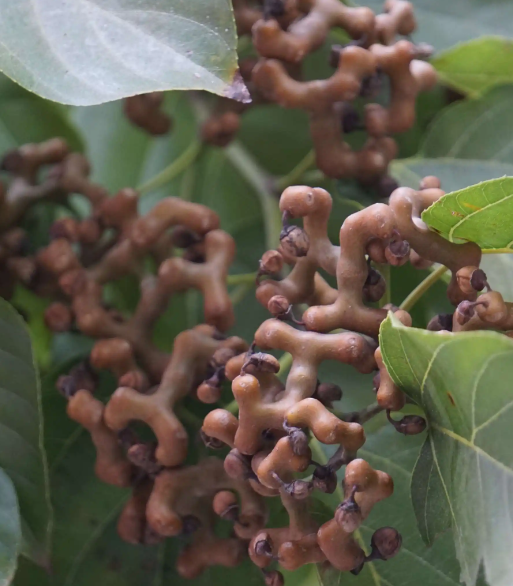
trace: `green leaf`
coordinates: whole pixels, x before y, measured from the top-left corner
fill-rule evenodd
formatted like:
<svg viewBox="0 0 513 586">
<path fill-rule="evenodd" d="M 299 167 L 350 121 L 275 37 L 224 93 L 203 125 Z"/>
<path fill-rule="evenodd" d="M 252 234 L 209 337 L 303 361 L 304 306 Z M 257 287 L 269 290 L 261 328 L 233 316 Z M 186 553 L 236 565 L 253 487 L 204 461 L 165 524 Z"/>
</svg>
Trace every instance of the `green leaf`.
<svg viewBox="0 0 513 586">
<path fill-rule="evenodd" d="M 80 134 L 70 120 L 67 110 L 59 105 L 45 100 L 25 90 L 0 74 L 0 154 L 27 143 L 44 141 L 58 136 L 67 140 L 72 151 L 83 151 L 83 143 Z"/>
<path fill-rule="evenodd" d="M 429 435 L 415 469 L 412 487 L 412 498 L 420 531 L 428 543 L 445 528 L 452 527 L 457 555 L 462 567 L 462 579 L 468 585 L 474 585 L 482 562 L 487 582 L 492 586 L 507 586 L 513 582 L 513 561 L 509 552 L 513 527 L 513 510 L 510 505 L 513 488 L 513 462 L 510 447 L 513 436 L 513 391 L 511 385 L 513 357 L 513 342 L 505 336 L 490 332 L 476 332 L 463 335 L 441 334 L 405 327 L 391 314 L 381 326 L 380 343 L 385 363 L 392 377 L 408 396 L 423 407 L 429 424 Z"/>
<path fill-rule="evenodd" d="M 443 188 L 448 192 L 459 190 L 474 184 L 506 175 L 513 175 L 513 113 L 510 107 L 513 97 L 513 86 L 505 86 L 491 91 L 479 99 L 459 102 L 445 108 L 435 119 L 429 129 L 418 155 L 409 159 L 397 160 L 392 163 L 392 173 L 401 184 L 417 188 L 421 178 L 427 175 L 436 175 L 441 179 Z"/>
<path fill-rule="evenodd" d="M 416 41 L 425 41 L 432 45 L 438 50 L 443 50 L 457 43 L 471 40 L 484 35 L 501 35 L 507 37 L 512 37 L 510 23 L 513 18 L 513 4 L 505 0 L 456 0 L 415 0 L 414 5 L 418 28 L 412 37 Z M 380 0 L 368 0 L 357 3 L 372 7 L 376 13 L 382 13 L 384 3 Z"/>
<path fill-rule="evenodd" d="M 42 444 L 43 430 L 38 372 L 35 367 L 29 334 L 25 325 L 20 317 L 6 301 L 0 299 L 0 466 L 12 480 L 17 493 L 19 503 L 23 541 L 22 551 L 40 564 L 47 564 L 51 521 L 51 511 L 49 503 L 49 492 L 45 452 Z"/>
<path fill-rule="evenodd" d="M 513 40 L 496 36 L 487 36 L 464 43 L 459 44 L 435 56 L 432 61 L 443 83 L 461 92 L 474 96 L 484 93 L 493 87 L 513 82 L 513 66 L 511 57 L 513 48 Z"/>
<path fill-rule="evenodd" d="M 48 99 L 66 104 L 83 105 L 97 104 L 136 94 L 167 89 L 202 89 L 231 97 L 248 95 L 242 83 L 233 83 L 237 67 L 235 26 L 229 0 L 211 0 L 207 2 L 183 2 L 179 0 L 148 0 L 134 4 L 133 0 L 84 0 L 78 3 L 74 0 L 20 0 L 16 2 L 0 0 L 0 38 L 0 69 L 24 87 Z"/>
<path fill-rule="evenodd" d="M 11 582 L 15 572 L 17 564 L 17 558 L 21 543 L 21 532 L 19 508 L 15 490 L 12 482 L 8 475 L 2 470 L 0 470 L 0 586 L 8 586 Z"/>
<path fill-rule="evenodd" d="M 480 266 L 485 272 L 491 285 L 494 290 L 500 291 L 506 301 L 513 301 L 513 256 L 509 254 L 491 254 L 483 256 Z"/>
<path fill-rule="evenodd" d="M 513 242 L 513 228 L 510 223 L 513 212 L 513 177 L 504 177 L 491 180 L 460 190 L 445 195 L 422 213 L 422 219 L 431 228 L 452 242 L 463 242 L 467 241 L 476 242 L 483 250 L 499 250 L 503 251 L 512 250 Z"/>
</svg>

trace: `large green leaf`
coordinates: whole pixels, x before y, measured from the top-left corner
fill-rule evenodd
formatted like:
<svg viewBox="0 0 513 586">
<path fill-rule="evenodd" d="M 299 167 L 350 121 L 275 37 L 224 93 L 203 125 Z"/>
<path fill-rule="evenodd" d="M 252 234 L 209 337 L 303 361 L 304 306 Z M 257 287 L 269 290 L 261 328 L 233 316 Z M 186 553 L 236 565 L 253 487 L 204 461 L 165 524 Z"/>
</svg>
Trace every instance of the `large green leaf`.
<svg viewBox="0 0 513 586">
<path fill-rule="evenodd" d="M 51 509 L 49 503 L 49 492 L 45 453 L 42 440 L 43 434 L 43 425 L 41 409 L 39 380 L 33 357 L 29 334 L 21 318 L 6 301 L 0 299 L 0 467 L 12 480 L 18 497 L 23 538 L 22 552 L 42 564 L 47 564 L 51 521 Z"/>
<path fill-rule="evenodd" d="M 507 0 L 453 0 L 449 2 L 445 0 L 413 0 L 416 15 L 419 26 L 417 31 L 413 36 L 414 40 L 428 42 L 438 50 L 443 50 L 457 43 L 471 40 L 483 35 L 502 35 L 506 37 L 512 37 L 510 23 L 513 18 L 513 4 Z M 378 13 L 382 12 L 383 4 L 382 0 L 363 0 L 357 3 L 370 6 Z"/>
<path fill-rule="evenodd" d="M 513 250 L 513 227 L 510 222 L 513 212 L 513 177 L 502 178 L 489 180 L 467 188 L 447 194 L 440 199 L 422 213 L 422 218 L 428 226 L 436 231 L 452 242 L 463 242 L 467 241 L 476 242 L 483 250 Z"/>
<path fill-rule="evenodd" d="M 397 160 L 392 163 L 392 172 L 401 184 L 417 188 L 421 177 L 428 175 L 437 175 L 442 181 L 442 187 L 448 192 L 458 190 L 480 182 L 506 175 L 513 175 L 513 114 L 510 107 L 513 97 L 513 86 L 505 86 L 491 91 L 479 99 L 460 102 L 447 107 L 437 116 L 429 129 L 417 156 L 409 159 Z"/>
<path fill-rule="evenodd" d="M 402 326 L 391 314 L 381 327 L 380 342 L 385 363 L 393 379 L 412 399 L 423 407 L 429 424 L 429 434 L 416 466 L 412 486 L 412 496 L 419 529 L 428 544 L 445 529 L 452 527 L 457 554 L 462 568 L 462 579 L 468 586 L 475 583 L 482 562 L 489 586 L 507 586 L 513 582 L 513 561 L 509 552 L 513 527 L 513 510 L 511 503 L 513 492 L 513 461 L 510 449 L 513 425 L 513 391 L 510 383 L 513 365 L 513 342 L 505 336 L 490 332 L 479 332 L 460 335 L 434 333 Z"/>
<path fill-rule="evenodd" d="M 0 470 L 0 586 L 7 586 L 10 584 L 15 572 L 17 564 L 17 559 L 21 543 L 21 531 L 19 509 L 15 489 L 11 480 L 7 474 L 2 470 Z"/>
<path fill-rule="evenodd" d="M 230 0 L 191 1 L 171 0 L 147 0 L 135 3 L 131 0 L 20 0 L 16 2 L 1 0 L 0 44 L 0 69 L 28 89 L 46 98 L 66 104 L 89 105 L 101 103 L 140 93 L 170 89 L 203 89 L 220 94 L 239 96 L 247 93 L 240 81 L 233 86 L 236 69 L 236 36 Z"/>
<path fill-rule="evenodd" d="M 481 94 L 496 86 L 513 82 L 513 68 L 511 60 L 511 52 L 513 48 L 513 41 L 506 38 L 494 36 L 488 36 L 457 45 L 435 56 L 432 62 L 438 72 L 441 81 L 445 84 L 467 94 L 474 96 Z"/>
</svg>

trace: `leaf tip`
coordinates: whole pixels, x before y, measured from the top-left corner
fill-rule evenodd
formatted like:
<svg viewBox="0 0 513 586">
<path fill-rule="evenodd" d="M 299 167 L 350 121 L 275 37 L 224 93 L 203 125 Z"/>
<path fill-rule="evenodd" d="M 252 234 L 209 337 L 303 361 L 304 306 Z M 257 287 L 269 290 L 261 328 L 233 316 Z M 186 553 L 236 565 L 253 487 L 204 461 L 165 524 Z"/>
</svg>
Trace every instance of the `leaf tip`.
<svg viewBox="0 0 513 586">
<path fill-rule="evenodd" d="M 238 101 L 245 104 L 251 103 L 252 100 L 249 91 L 244 82 L 239 70 L 237 69 L 232 80 L 231 84 L 227 87 L 223 93 L 224 97 Z"/>
</svg>

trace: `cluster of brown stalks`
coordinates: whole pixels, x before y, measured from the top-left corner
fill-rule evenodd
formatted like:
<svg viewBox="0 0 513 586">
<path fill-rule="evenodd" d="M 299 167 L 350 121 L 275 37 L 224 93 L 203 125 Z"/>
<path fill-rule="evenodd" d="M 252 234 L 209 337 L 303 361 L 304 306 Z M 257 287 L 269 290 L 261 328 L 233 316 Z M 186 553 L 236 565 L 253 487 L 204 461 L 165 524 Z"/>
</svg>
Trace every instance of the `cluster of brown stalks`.
<svg viewBox="0 0 513 586">
<path fill-rule="evenodd" d="M 97 451 L 95 473 L 105 483 L 134 489 L 118 520 L 119 536 L 133 544 L 153 544 L 174 536 L 189 536 L 178 560 L 178 573 L 191 579 L 211 565 L 235 566 L 247 555 L 263 571 L 267 584 L 277 586 L 284 580 L 274 563 L 290 571 L 308 563 L 322 563 L 357 574 L 368 561 L 391 559 L 400 549 L 401 537 L 393 527 L 377 529 L 367 554 L 356 533 L 375 505 L 393 493 L 393 479 L 357 456 L 365 441 L 364 422 L 384 410 L 393 426 L 407 436 L 425 429 L 423 418 L 407 415 L 397 421 L 390 414 L 405 407 L 405 397 L 388 376 L 378 345 L 379 326 L 390 310 L 408 327 L 411 315 L 395 306 L 377 306 L 387 287 L 378 265 L 426 267 L 435 262 L 445 265 L 452 273 L 447 295 L 456 308 L 454 315 L 434 316 L 427 329 L 459 332 L 474 329 L 513 330 L 513 307 L 492 291 L 480 266 L 481 250 L 471 243 L 456 246 L 426 228 L 421 213 L 444 194 L 436 177 L 425 177 L 418 190 L 397 188 L 386 203 L 378 203 L 348 217 L 340 228 L 339 242 L 333 245 L 327 234 L 333 199 L 326 190 L 304 186 L 288 187 L 279 200 L 284 225 L 277 248 L 263 254 L 258 272 L 256 298 L 272 315 L 259 328 L 250 344 L 227 333 L 235 322 L 226 279 L 236 251 L 232 237 L 220 229 L 218 215 L 203 206 L 168 196 L 143 216 L 138 212 L 138 193 L 126 188 L 113 196 L 90 180 L 88 161 L 58 138 L 38 145 L 27 145 L 7 154 L 0 165 L 10 179 L 0 190 L 0 294 L 9 299 L 18 283 L 51 301 L 44 318 L 53 332 L 75 330 L 96 340 L 90 356 L 57 382 L 71 418 L 88 430 Z M 376 16 L 368 8 L 350 8 L 336 0 L 233 0 L 239 35 L 251 35 L 258 56 L 240 64 L 255 105 L 268 102 L 308 111 L 318 167 L 329 177 L 355 178 L 364 183 L 387 182 L 387 167 L 397 150 L 391 135 L 409 129 L 414 122 L 416 96 L 436 83 L 432 67 L 423 61 L 429 49 L 395 37 L 410 34 L 416 27 L 411 4 L 402 0 L 387 0 L 384 13 Z M 332 406 L 343 396 L 339 387 L 319 380 L 319 366 L 327 359 L 352 366 L 361 373 L 373 373 L 377 404 L 359 413 L 339 415 Z M 153 343 L 154 327 L 173 297 L 195 288 L 203 295 L 204 323 L 176 335 L 172 352 L 165 352 Z M 34 251 L 20 224 L 29 208 L 39 202 L 69 203 L 70 194 L 79 194 L 90 206 L 88 217 L 62 217 L 51 226 L 49 246 Z M 186 396 L 213 406 L 198 432 L 209 449 L 229 448 L 222 459 L 210 456 L 192 465 L 185 464 L 190 439 L 176 408 Z M 222 98 L 201 130 L 203 141 L 223 147 L 233 138 L 246 105 Z M 324 44 L 334 26 L 343 29 L 353 40 L 332 50 L 334 73 L 328 80 L 302 81 L 301 65 L 306 56 Z M 162 110 L 163 95 L 153 94 L 126 99 L 126 116 L 152 135 L 167 133 L 172 123 Z M 128 275 L 139 281 L 139 304 L 130 316 L 105 303 L 105 286 Z M 313 491 L 335 492 L 338 471 L 344 467 L 343 498 L 332 518 L 321 524 L 311 510 Z M 289 518 L 288 527 L 267 527 L 266 498 L 280 498 Z M 366 103 L 361 123 L 354 107 L 355 100 L 374 98 L 385 76 L 391 81 L 389 106 Z M 106 404 L 95 397 L 100 370 L 112 372 L 118 384 Z M 364 130 L 369 137 L 361 150 L 353 151 L 342 136 L 352 130 Z M 336 447 L 326 464 L 313 461 L 312 441 Z M 216 408 L 224 382 L 230 382 L 237 409 Z M 276 352 L 291 355 L 291 368 L 283 381 Z M 233 524 L 231 537 L 215 534 L 219 517 Z M 151 442 L 138 437 L 139 422 L 151 429 Z M 336 278 L 332 286 L 321 273 Z"/>
</svg>

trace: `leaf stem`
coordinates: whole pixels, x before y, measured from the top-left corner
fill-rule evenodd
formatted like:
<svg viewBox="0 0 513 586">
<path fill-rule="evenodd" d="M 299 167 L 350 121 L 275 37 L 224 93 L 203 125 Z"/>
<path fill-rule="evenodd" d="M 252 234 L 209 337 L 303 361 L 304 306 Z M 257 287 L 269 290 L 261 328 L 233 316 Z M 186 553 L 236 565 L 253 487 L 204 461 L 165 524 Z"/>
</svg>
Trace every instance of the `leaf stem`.
<svg viewBox="0 0 513 586">
<path fill-rule="evenodd" d="M 187 169 L 197 158 L 201 151 L 203 144 L 199 139 L 194 139 L 183 153 L 159 173 L 137 188 L 140 193 L 144 193 L 155 190 L 168 183 Z"/>
<path fill-rule="evenodd" d="M 256 279 L 257 273 L 253 272 L 251 273 L 238 274 L 232 275 L 228 275 L 227 280 L 227 285 L 232 285 L 250 284 L 254 284 Z"/>
<path fill-rule="evenodd" d="M 292 354 L 286 353 L 284 354 L 283 354 L 279 361 L 280 367 L 278 374 L 279 375 L 283 374 L 289 370 L 292 364 L 293 360 Z"/>
<path fill-rule="evenodd" d="M 266 249 L 273 249 L 278 245 L 279 237 L 282 227 L 281 216 L 276 198 L 272 195 L 270 187 L 271 180 L 266 171 L 261 168 L 251 155 L 240 142 L 234 140 L 224 151 L 228 159 L 232 164 L 246 180 L 248 184 L 252 187 L 260 202 L 265 227 L 266 243 Z"/>
<path fill-rule="evenodd" d="M 435 270 L 422 281 L 404 300 L 400 305 L 400 309 L 409 311 L 428 290 L 445 274 L 448 268 L 442 265 Z"/>
<path fill-rule="evenodd" d="M 284 190 L 288 186 L 296 184 L 301 178 L 315 163 L 315 152 L 311 149 L 300 162 L 287 174 L 277 179 L 276 184 L 277 189 L 280 191 Z"/>
<path fill-rule="evenodd" d="M 384 296 L 381 299 L 379 303 L 380 307 L 382 307 L 387 304 L 391 303 L 391 272 L 390 265 L 386 264 L 381 264 L 377 266 L 380 273 L 381 273 L 386 283 L 386 288 Z"/>
<path fill-rule="evenodd" d="M 245 283 L 237 286 L 230 294 L 230 298 L 232 302 L 233 306 L 235 306 L 241 302 L 251 290 L 254 284 L 249 283 Z"/>
</svg>

